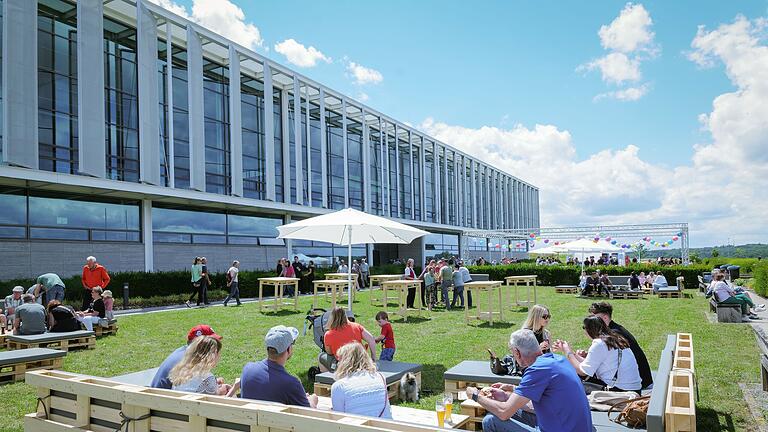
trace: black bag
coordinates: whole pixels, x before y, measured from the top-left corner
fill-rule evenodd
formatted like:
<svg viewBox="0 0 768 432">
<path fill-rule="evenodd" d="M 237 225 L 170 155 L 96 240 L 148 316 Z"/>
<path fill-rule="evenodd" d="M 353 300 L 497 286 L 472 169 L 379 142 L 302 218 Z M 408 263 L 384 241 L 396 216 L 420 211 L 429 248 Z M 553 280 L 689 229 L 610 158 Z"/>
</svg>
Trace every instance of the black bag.
<svg viewBox="0 0 768 432">
<path fill-rule="evenodd" d="M 507 355 L 500 360 L 489 347 L 487 350 L 490 355 L 490 368 L 492 373 L 498 375 L 523 375 L 515 361 L 513 356 Z"/>
</svg>

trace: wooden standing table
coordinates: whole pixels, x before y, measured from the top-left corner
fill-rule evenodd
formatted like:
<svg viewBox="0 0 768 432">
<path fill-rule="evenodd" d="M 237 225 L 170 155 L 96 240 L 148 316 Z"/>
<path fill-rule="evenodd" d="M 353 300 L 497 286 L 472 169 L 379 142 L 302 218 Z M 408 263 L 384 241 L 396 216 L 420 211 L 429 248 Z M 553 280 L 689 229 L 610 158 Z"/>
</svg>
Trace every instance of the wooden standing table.
<svg viewBox="0 0 768 432">
<path fill-rule="evenodd" d="M 373 292 L 374 282 L 378 282 L 379 288 L 382 288 L 382 283 L 389 281 L 401 280 L 403 277 L 403 275 L 400 274 L 396 275 L 372 275 L 369 277 L 371 290 Z M 386 297 L 386 295 L 382 296 L 381 302 L 378 301 L 371 291 L 370 299 L 373 306 L 381 304 L 383 306 L 390 300 L 397 300 L 399 297 Z"/>
<path fill-rule="evenodd" d="M 347 289 L 348 283 L 346 280 L 337 280 L 319 280 L 313 281 L 314 288 L 313 303 L 313 309 L 317 306 L 318 289 L 324 289 L 325 291 L 324 297 L 327 299 L 330 291 L 332 307 L 336 308 L 337 298 L 338 295 L 343 295 L 346 287 Z"/>
<path fill-rule="evenodd" d="M 281 306 L 288 306 L 293 305 L 294 310 L 298 310 L 299 278 L 273 277 L 267 278 L 259 278 L 259 311 L 261 312 L 264 306 L 263 291 L 264 286 L 271 286 L 275 288 L 273 309 L 276 313 Z M 283 300 L 284 288 L 288 286 L 294 286 L 294 300 Z"/>
<path fill-rule="evenodd" d="M 390 313 L 401 315 L 407 321 L 409 311 L 416 310 L 419 317 L 421 317 L 421 313 L 424 306 L 421 301 L 421 285 L 422 281 L 418 279 L 410 280 L 401 279 L 403 280 L 393 280 L 382 282 L 383 298 L 387 299 L 387 290 L 394 290 L 398 292 L 397 298 L 398 300 L 398 309 Z M 419 307 L 410 310 L 407 306 L 407 299 L 408 291 L 411 287 L 416 289 L 414 304 L 418 301 Z M 386 312 L 388 308 L 385 299 L 385 305 L 384 303 L 383 308 Z"/>
<path fill-rule="evenodd" d="M 328 280 L 346 280 L 351 276 L 351 281 L 353 282 L 355 289 L 359 289 L 358 280 L 359 275 L 355 273 L 347 274 L 349 273 L 326 273 L 324 277 Z"/>
<path fill-rule="evenodd" d="M 482 320 L 487 319 L 492 326 L 493 322 L 493 315 L 496 314 L 499 316 L 499 320 L 503 321 L 502 282 L 500 281 L 475 281 L 473 282 L 468 282 L 464 284 L 465 294 L 466 296 L 470 289 L 475 291 L 475 293 L 484 292 L 488 292 L 488 312 L 480 312 L 480 296 L 475 296 L 475 303 L 477 306 L 477 315 L 469 315 L 468 301 L 464 303 L 465 307 L 465 318 L 468 324 L 471 319 L 478 319 Z M 498 312 L 493 311 L 493 290 L 498 289 Z"/>
<path fill-rule="evenodd" d="M 537 275 L 519 275 L 517 276 L 509 276 L 505 277 L 506 286 L 514 286 L 514 303 L 519 306 L 527 306 L 529 307 L 537 303 Z M 519 285 L 526 285 L 526 301 L 519 301 Z M 533 302 L 531 302 L 530 293 L 531 295 L 531 284 L 533 287 Z"/>
</svg>

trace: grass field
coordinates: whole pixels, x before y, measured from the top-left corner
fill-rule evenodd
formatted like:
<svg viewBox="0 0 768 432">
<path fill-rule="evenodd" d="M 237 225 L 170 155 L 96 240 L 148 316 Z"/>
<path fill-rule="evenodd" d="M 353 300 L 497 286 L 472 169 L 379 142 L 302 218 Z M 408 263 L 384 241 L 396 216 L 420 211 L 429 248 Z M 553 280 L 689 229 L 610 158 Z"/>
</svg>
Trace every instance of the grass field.
<svg viewBox="0 0 768 432">
<path fill-rule="evenodd" d="M 635 335 L 655 369 L 668 333 L 692 332 L 700 398 L 697 405 L 698 429 L 702 431 L 748 430 L 754 424 L 737 383 L 753 383 L 759 381 L 759 358 L 750 326 L 709 323 L 705 314 L 708 305 L 702 296 L 685 299 L 614 300 L 614 318 Z M 69 352 L 64 361 L 64 370 L 107 377 L 155 367 L 173 350 L 184 343 L 188 328 L 200 323 L 209 324 L 224 337 L 222 359 L 215 372 L 230 382 L 238 376 L 244 363 L 264 358 L 263 338 L 267 329 L 280 323 L 302 329 L 305 313 L 311 305 L 311 299 L 305 297 L 300 300 L 300 312 L 285 311 L 275 314 L 260 314 L 256 303 L 237 308 L 213 308 L 176 311 L 121 317 L 119 335 L 99 339 L 95 350 Z M 443 390 L 443 371 L 466 359 L 487 359 L 485 348 L 490 347 L 497 353 L 505 353 L 509 332 L 520 327 L 526 314 L 523 310 L 506 308 L 505 323 L 498 323 L 491 327 L 486 324 L 465 325 L 463 311 L 433 311 L 431 320 L 412 320 L 407 323 L 398 318 L 392 321 L 397 345 L 396 360 L 423 364 L 423 397 L 419 403 L 409 405 L 433 410 L 435 399 Z M 553 316 L 550 329 L 554 338 L 569 340 L 574 347 L 587 348 L 589 341 L 581 329 L 581 322 L 591 301 L 564 294 L 556 294 L 550 288 L 540 288 L 538 301 L 549 307 Z M 22 416 L 35 410 L 34 389 L 23 383 L 0 386 L 0 431 L 22 431 Z M 297 341 L 294 357 L 288 362 L 287 369 L 301 378 L 307 389 L 311 391 L 306 375 L 307 368 L 314 364 L 318 349 L 308 333 Z M 376 335 L 380 332 L 373 318 L 379 309 L 369 305 L 369 293 L 360 293 L 355 304 L 356 320 Z M 331 307 L 328 303 L 321 302 L 319 307 Z"/>
</svg>

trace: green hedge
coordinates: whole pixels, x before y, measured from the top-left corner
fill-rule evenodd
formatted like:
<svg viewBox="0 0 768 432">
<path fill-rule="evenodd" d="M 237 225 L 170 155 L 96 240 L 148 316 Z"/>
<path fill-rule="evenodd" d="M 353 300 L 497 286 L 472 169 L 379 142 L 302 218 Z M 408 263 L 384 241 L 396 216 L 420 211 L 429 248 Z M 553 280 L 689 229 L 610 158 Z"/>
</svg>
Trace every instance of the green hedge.
<svg viewBox="0 0 768 432">
<path fill-rule="evenodd" d="M 768 296 L 768 262 L 762 261 L 754 265 L 753 270 L 754 283 L 753 285 L 755 292 L 764 297 Z"/>
<path fill-rule="evenodd" d="M 573 285 L 578 283 L 581 270 L 580 266 L 566 265 L 559 265 L 547 266 L 523 263 L 503 266 L 475 266 L 469 267 L 470 273 L 479 273 L 488 274 L 491 280 L 503 280 L 505 276 L 534 274 L 538 276 L 538 283 L 545 286 L 566 285 Z M 666 278 L 669 284 L 674 284 L 678 276 L 684 276 L 685 288 L 698 289 L 698 281 L 697 276 L 709 270 L 708 266 L 700 265 L 678 266 L 666 266 L 633 264 L 625 267 L 617 266 L 608 266 L 588 267 L 589 271 L 597 268 L 610 275 L 629 275 L 631 271 L 642 272 L 662 272 Z"/>
<path fill-rule="evenodd" d="M 755 258 L 738 258 L 718 257 L 713 258 L 707 258 L 702 261 L 703 265 L 707 266 L 709 271 L 714 267 L 718 267 L 726 264 L 740 266 L 740 273 L 753 273 L 756 264 L 762 262 Z"/>
</svg>

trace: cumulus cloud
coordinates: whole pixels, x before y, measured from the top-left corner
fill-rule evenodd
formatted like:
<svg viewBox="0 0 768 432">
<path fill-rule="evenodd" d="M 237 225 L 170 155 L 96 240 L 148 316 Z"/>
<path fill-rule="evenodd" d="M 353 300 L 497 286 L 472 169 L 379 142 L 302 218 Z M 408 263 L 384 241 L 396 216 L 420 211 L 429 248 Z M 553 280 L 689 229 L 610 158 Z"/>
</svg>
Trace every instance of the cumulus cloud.
<svg viewBox="0 0 768 432">
<path fill-rule="evenodd" d="M 304 45 L 291 38 L 278 43 L 274 47 L 275 51 L 285 56 L 289 63 L 293 64 L 300 67 L 315 67 L 320 60 L 329 64 L 332 60 L 313 46 L 307 47 Z"/>
<path fill-rule="evenodd" d="M 649 13 L 642 4 L 627 3 L 619 15 L 610 24 L 601 26 L 598 33 L 602 47 L 609 51 L 606 55 L 590 61 L 577 67 L 577 72 L 583 72 L 599 70 L 603 81 L 611 85 L 619 86 L 640 81 L 642 77 L 640 66 L 642 62 L 658 55 L 659 49 L 654 40 L 655 35 L 651 29 L 653 23 Z M 648 91 L 648 86 L 644 85 L 611 91 L 597 95 L 595 101 L 606 98 L 611 98 L 623 101 L 636 101 L 645 95 Z"/>
<path fill-rule="evenodd" d="M 359 92 L 357 96 L 357 99 L 362 102 L 365 102 L 369 100 L 369 96 L 367 93 L 363 92 Z"/>
<path fill-rule="evenodd" d="M 383 81 L 383 75 L 379 71 L 364 66 L 351 61 L 349 61 L 347 65 L 347 72 L 351 75 L 354 80 L 354 83 L 358 85 L 373 84 L 377 84 Z"/>
<path fill-rule="evenodd" d="M 650 89 L 650 85 L 647 83 L 637 87 L 630 87 L 623 89 L 599 94 L 593 99 L 596 101 L 603 99 L 614 99 L 622 101 L 633 101 L 638 100 L 644 96 Z"/>
<path fill-rule="evenodd" d="M 245 15 L 242 9 L 229 0 L 193 0 L 191 13 L 183 6 L 176 3 L 172 0 L 150 0 L 158 5 L 192 21 L 243 46 L 253 49 L 263 46 L 263 40 L 259 29 L 253 24 L 245 21 Z"/>
</svg>

